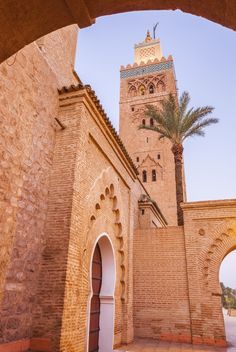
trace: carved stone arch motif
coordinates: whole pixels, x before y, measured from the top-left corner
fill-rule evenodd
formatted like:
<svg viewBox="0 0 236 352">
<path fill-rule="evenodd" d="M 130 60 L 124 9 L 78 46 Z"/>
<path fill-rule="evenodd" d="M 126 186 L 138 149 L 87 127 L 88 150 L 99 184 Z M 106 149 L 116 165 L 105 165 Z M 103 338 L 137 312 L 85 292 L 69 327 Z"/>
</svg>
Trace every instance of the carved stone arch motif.
<svg viewBox="0 0 236 352">
<path fill-rule="evenodd" d="M 148 86 L 148 90 L 149 94 L 154 94 L 155 92 L 155 86 L 153 82 L 150 82 Z"/>
<path fill-rule="evenodd" d="M 156 85 L 157 92 L 160 93 L 165 91 L 166 90 L 165 83 L 161 80 L 159 80 Z"/>
<path fill-rule="evenodd" d="M 129 90 L 128 94 L 132 97 L 135 97 L 137 94 L 137 90 L 135 86 L 133 84 L 129 89 Z"/>
<path fill-rule="evenodd" d="M 141 83 L 138 89 L 140 95 L 145 95 L 146 91 L 146 88 L 144 84 L 142 83 Z"/>
<path fill-rule="evenodd" d="M 147 155 L 141 162 L 138 169 L 140 170 L 141 169 L 150 170 L 155 169 L 157 173 L 158 179 L 163 179 L 163 166 L 162 168 L 161 164 L 148 154 Z"/>
<path fill-rule="evenodd" d="M 99 219 L 100 215 L 107 200 L 111 203 L 111 211 L 113 215 L 114 234 L 117 245 L 118 251 L 118 255 L 117 262 L 119 263 L 120 271 L 120 275 L 119 279 L 121 288 L 121 293 L 120 297 L 123 302 L 125 302 L 126 288 L 126 268 L 125 261 L 124 238 L 125 218 L 123 213 L 122 202 L 121 196 L 119 188 L 118 180 L 116 176 L 111 177 L 111 168 L 109 167 L 102 172 L 100 176 L 95 182 L 93 186 L 90 191 L 89 201 L 90 207 L 89 212 L 87 237 L 88 237 L 92 227 L 96 224 L 96 220 Z M 85 244 L 85 248 L 88 246 Z"/>
<path fill-rule="evenodd" d="M 210 294 L 221 294 L 219 283 L 219 271 L 221 264 L 223 260 L 232 250 L 236 249 L 236 228 L 229 226 L 223 230 L 221 229 L 218 233 L 214 240 L 208 248 L 205 257 L 203 264 L 203 283 L 205 287 Z"/>
</svg>

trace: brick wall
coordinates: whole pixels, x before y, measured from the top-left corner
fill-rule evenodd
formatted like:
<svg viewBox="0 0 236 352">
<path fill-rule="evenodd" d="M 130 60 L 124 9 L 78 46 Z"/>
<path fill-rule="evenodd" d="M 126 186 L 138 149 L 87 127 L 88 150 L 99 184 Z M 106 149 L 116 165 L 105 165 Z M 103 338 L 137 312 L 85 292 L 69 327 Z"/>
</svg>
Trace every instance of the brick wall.
<svg viewBox="0 0 236 352">
<path fill-rule="evenodd" d="M 77 82 L 71 70 L 74 59 L 77 31 L 77 26 L 71 26 L 51 34 L 44 38 L 45 46 L 40 48 L 37 43 L 33 43 L 20 51 L 0 66 L 0 85 L 1 91 L 0 104 L 1 128 L 0 139 L 0 150 L 1 156 L 0 167 L 1 221 L 0 258 L 1 262 L 0 281 L 0 299 L 2 303 L 0 327 L 0 342 L 15 340 L 31 336 L 32 310 L 36 303 L 36 290 L 42 250 L 45 240 L 45 233 L 44 226 L 47 209 L 47 201 L 49 186 L 49 174 L 52 162 L 55 132 L 55 118 L 58 108 L 58 96 L 57 89 L 62 84 L 69 84 Z"/>
<path fill-rule="evenodd" d="M 219 271 L 221 263 L 225 256 L 231 251 L 236 248 L 236 200 L 223 200 L 221 201 L 193 202 L 184 204 L 183 208 L 184 212 L 185 232 L 186 249 L 190 304 L 192 332 L 193 336 L 193 343 L 200 344 L 226 345 L 224 323 L 221 304 L 221 290 L 219 280 Z"/>
<path fill-rule="evenodd" d="M 132 73 L 131 77 L 127 76 L 122 77 L 120 81 L 120 135 L 125 145 L 140 173 L 140 179 L 142 182 L 142 172 L 147 171 L 147 179 L 144 184 L 152 199 L 156 201 L 170 226 L 176 226 L 177 220 L 175 178 L 175 170 L 173 153 L 171 151 L 171 144 L 169 140 L 165 139 L 159 140 L 159 134 L 150 130 L 138 129 L 144 119 L 147 126 L 150 126 L 150 120 L 145 115 L 146 105 L 153 105 L 159 108 L 162 100 L 168 97 L 169 93 L 176 94 L 176 83 L 172 57 L 162 61 L 168 64 L 171 64 L 171 68 L 161 70 L 157 72 L 152 72 L 152 74 L 141 74 L 135 75 L 138 69 L 145 71 L 146 67 L 155 67 L 156 61 L 151 61 L 147 64 L 143 64 L 139 65 L 135 64 L 132 66 L 128 65 L 126 69 L 123 66 L 120 73 L 126 75 L 126 71 Z M 154 86 L 159 79 L 163 84 L 163 91 L 159 91 L 156 87 L 154 94 L 149 94 L 148 88 L 151 81 Z M 137 88 L 142 85 L 145 86 L 145 95 L 141 94 Z M 135 86 L 137 90 L 134 96 L 130 92 L 130 86 Z M 153 169 L 156 173 L 156 180 L 152 181 L 152 173 Z"/>
<path fill-rule="evenodd" d="M 133 257 L 132 240 L 135 223 L 134 214 L 137 214 L 138 201 L 142 188 L 134 171 L 127 161 L 107 125 L 94 104 L 86 89 L 81 89 L 60 95 L 60 108 L 58 118 L 66 129 L 57 132 L 50 183 L 49 203 L 46 227 L 47 235 L 39 284 L 38 297 L 38 306 L 35 314 L 34 337 L 41 338 L 47 338 L 52 341 L 54 351 L 59 350 L 64 351 L 69 350 L 83 351 L 87 343 L 88 325 L 89 321 L 88 312 L 89 298 L 91 293 L 90 280 L 90 264 L 96 239 L 103 233 L 108 234 L 115 251 L 116 273 L 115 300 L 115 321 L 114 342 L 116 346 L 131 341 L 133 337 L 133 310 L 132 261 Z"/>
<path fill-rule="evenodd" d="M 136 337 L 159 339 L 183 342 L 191 342 L 191 336 L 187 276 L 183 227 L 168 227 L 163 229 L 144 229 L 135 231 L 134 240 L 134 331 Z"/>
</svg>

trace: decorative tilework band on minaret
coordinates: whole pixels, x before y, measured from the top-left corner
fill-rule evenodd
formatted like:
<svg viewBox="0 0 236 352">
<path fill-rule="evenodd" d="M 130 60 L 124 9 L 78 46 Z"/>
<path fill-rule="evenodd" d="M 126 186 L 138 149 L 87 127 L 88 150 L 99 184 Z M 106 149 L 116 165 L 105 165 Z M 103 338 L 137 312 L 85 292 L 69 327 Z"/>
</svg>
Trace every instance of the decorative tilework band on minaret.
<svg viewBox="0 0 236 352">
<path fill-rule="evenodd" d="M 160 102 L 164 99 L 171 93 L 176 95 L 177 92 L 173 60 L 171 55 L 167 59 L 163 57 L 159 38 L 153 39 L 148 31 L 144 41 L 134 46 L 135 60 L 134 65 L 121 66 L 120 77 L 120 135 L 128 151 L 139 170 L 140 178 L 151 197 L 159 206 L 169 225 L 177 225 L 176 212 L 176 197 L 175 176 L 174 159 L 171 150 L 171 143 L 167 140 L 158 140 L 158 134 L 150 130 L 138 129 L 141 124 L 151 125 L 155 123 L 152 119 L 148 119 L 145 115 L 145 111 L 146 105 L 151 104 L 160 108 Z"/>
</svg>

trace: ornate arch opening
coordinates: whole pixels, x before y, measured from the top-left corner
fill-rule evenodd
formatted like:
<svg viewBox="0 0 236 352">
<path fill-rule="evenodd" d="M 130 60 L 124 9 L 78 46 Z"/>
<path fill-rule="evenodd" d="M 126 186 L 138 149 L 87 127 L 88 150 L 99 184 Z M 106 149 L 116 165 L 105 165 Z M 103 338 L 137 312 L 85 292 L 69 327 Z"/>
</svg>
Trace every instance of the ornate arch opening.
<svg viewBox="0 0 236 352">
<path fill-rule="evenodd" d="M 137 90 L 135 86 L 131 86 L 129 90 L 129 94 L 131 97 L 135 97 L 137 94 Z"/>
<path fill-rule="evenodd" d="M 116 276 L 115 253 L 112 243 L 109 237 L 106 233 L 100 235 L 95 243 L 90 263 L 90 291 L 88 315 L 88 347 L 87 351 L 91 352 L 95 350 L 99 352 L 109 352 L 113 351 L 114 327 L 115 299 L 114 301 Z"/>
<path fill-rule="evenodd" d="M 146 91 L 146 89 L 144 85 L 142 83 L 139 87 L 139 94 L 141 95 L 145 95 Z"/>
<path fill-rule="evenodd" d="M 223 259 L 220 266 L 219 277 L 222 293 L 221 301 L 224 319 L 226 339 L 229 345 L 236 347 L 236 274 L 234 269 L 236 264 L 236 244 L 227 255 Z"/>
<path fill-rule="evenodd" d="M 204 301 L 208 308 L 211 313 L 211 321 L 215 320 L 214 321 L 214 334 L 220 335 L 224 341 L 226 340 L 225 336 L 227 336 L 224 320 L 222 308 L 222 291 L 220 283 L 220 278 L 219 276 L 221 264 L 225 257 L 231 252 L 236 249 L 236 232 L 234 226 L 229 225 L 229 226 L 222 225 L 217 227 L 216 233 L 213 239 L 209 244 L 208 248 L 206 249 L 204 261 L 202 263 L 202 281 L 204 296 Z M 202 236 L 206 235 L 203 229 L 198 232 Z"/>
</svg>

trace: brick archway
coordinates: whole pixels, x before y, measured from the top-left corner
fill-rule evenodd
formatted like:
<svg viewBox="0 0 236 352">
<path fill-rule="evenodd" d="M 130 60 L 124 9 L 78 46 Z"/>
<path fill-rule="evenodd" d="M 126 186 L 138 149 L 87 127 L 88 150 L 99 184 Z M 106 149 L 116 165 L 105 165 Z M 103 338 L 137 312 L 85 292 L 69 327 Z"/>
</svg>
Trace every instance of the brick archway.
<svg viewBox="0 0 236 352">
<path fill-rule="evenodd" d="M 224 258 L 232 251 L 236 248 L 236 232 L 231 228 L 227 228 L 226 230 L 221 232 L 215 239 L 208 249 L 204 262 L 203 271 L 203 280 L 206 290 L 211 294 L 221 294 L 221 291 L 219 283 L 219 272 L 221 264 Z"/>
<path fill-rule="evenodd" d="M 199 1 L 193 0 L 148 0 L 144 2 L 143 0 L 122 0 L 118 1 L 114 0 L 97 0 L 96 2 L 91 0 L 48 0 L 46 3 L 39 0 L 30 1 L 24 0 L 20 1 L 14 0 L 0 0 L 0 24 L 1 28 L 0 39 L 0 63 L 6 59 L 26 45 L 46 34 L 63 27 L 75 23 L 81 28 L 89 26 L 94 23 L 97 17 L 131 11 L 146 10 L 180 10 L 195 15 L 200 16 L 228 27 L 236 30 L 236 4 L 234 0 L 218 0 L 210 3 L 203 0 Z"/>
<path fill-rule="evenodd" d="M 204 310 L 204 319 L 206 326 L 213 318 L 214 324 L 214 334 L 213 332 L 214 339 L 218 336 L 220 336 L 223 344 L 223 341 L 226 341 L 226 337 L 224 320 L 223 316 L 221 299 L 222 291 L 220 285 L 220 280 L 219 275 L 220 267 L 224 258 L 231 252 L 236 249 L 236 231 L 230 225 L 224 228 L 221 228 L 217 235 L 208 247 L 203 263 L 202 270 L 202 283 L 203 289 L 202 293 L 204 298 L 203 300 Z"/>
</svg>

